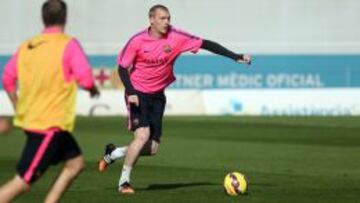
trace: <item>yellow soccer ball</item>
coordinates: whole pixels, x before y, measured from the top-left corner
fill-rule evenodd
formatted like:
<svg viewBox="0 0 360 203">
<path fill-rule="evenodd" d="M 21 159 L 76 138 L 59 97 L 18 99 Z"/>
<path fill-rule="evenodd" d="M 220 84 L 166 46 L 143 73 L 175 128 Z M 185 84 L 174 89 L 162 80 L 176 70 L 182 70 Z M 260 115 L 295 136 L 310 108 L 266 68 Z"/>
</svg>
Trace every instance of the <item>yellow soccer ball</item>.
<svg viewBox="0 0 360 203">
<path fill-rule="evenodd" d="M 227 174 L 224 180 L 224 185 L 225 191 L 228 195 L 232 196 L 236 196 L 240 194 L 244 194 L 247 190 L 248 183 L 247 182 L 246 177 L 242 174 L 238 172 L 232 172 Z"/>
</svg>

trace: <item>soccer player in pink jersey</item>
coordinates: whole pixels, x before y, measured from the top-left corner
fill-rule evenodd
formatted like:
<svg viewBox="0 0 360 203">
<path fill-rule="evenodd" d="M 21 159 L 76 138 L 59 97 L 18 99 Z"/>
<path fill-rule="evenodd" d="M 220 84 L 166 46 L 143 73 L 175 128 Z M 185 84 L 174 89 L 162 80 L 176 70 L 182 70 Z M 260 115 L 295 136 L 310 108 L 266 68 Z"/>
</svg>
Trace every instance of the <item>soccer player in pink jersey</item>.
<svg viewBox="0 0 360 203">
<path fill-rule="evenodd" d="M 45 28 L 42 33 L 24 42 L 6 65 L 2 78 L 5 89 L 13 105 L 15 112 L 14 125 L 23 129 L 26 135 L 26 143 L 21 157 L 17 165 L 17 172 L 14 178 L 0 187 L 0 203 L 10 202 L 18 196 L 30 190 L 31 185 L 41 177 L 50 166 L 64 161 L 63 169 L 53 184 L 44 201 L 46 203 L 53 203 L 58 202 L 63 194 L 84 168 L 84 159 L 80 148 L 71 133 L 74 127 L 75 117 L 75 107 L 77 84 L 89 92 L 91 97 L 98 96 L 99 92 L 95 86 L 90 65 L 78 41 L 64 33 L 67 13 L 66 4 L 60 0 L 47 0 L 42 7 L 42 15 Z"/>
<path fill-rule="evenodd" d="M 173 71 L 173 66 L 176 59 L 181 53 L 189 51 L 195 53 L 201 48 L 220 55 L 231 58 L 237 62 L 251 64 L 251 55 L 236 54 L 217 43 L 197 37 L 175 28 L 170 25 L 170 13 L 167 7 L 160 5 L 156 5 L 149 9 L 149 15 L 150 27 L 134 35 L 127 43 L 119 55 L 117 62 L 119 66 L 119 75 L 125 87 L 125 98 L 129 113 L 128 128 L 134 132 L 134 139 L 128 146 L 120 147 L 116 147 L 112 144 L 106 145 L 104 157 L 99 162 L 99 171 L 105 171 L 107 166 L 116 160 L 125 156 L 124 164 L 118 186 L 118 192 L 125 194 L 131 194 L 135 192 L 130 183 L 130 175 L 131 171 L 134 166 L 139 155 L 155 155 L 159 148 L 162 131 L 162 121 L 166 100 L 164 93 L 164 89 L 172 83 L 175 79 Z"/>
</svg>

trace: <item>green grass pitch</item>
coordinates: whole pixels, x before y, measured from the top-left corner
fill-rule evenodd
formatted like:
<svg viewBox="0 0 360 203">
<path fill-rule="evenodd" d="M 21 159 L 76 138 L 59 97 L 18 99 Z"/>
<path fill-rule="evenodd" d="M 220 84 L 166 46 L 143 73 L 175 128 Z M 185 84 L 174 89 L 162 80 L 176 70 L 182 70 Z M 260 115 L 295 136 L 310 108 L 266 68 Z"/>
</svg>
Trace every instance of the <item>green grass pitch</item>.
<svg viewBox="0 0 360 203">
<path fill-rule="evenodd" d="M 122 160 L 115 163 L 103 174 L 97 173 L 97 160 L 102 156 L 104 144 L 112 142 L 118 145 L 128 143 L 133 136 L 125 130 L 125 118 L 117 117 L 106 117 L 102 118 L 78 118 L 75 135 L 85 155 L 87 167 L 63 198 L 61 202 L 110 202 L 154 202 L 158 203 L 197 202 L 307 202 L 360 202 L 360 117 L 216 117 L 165 117 L 162 142 L 158 156 L 141 158 L 132 174 L 132 182 L 137 192 L 132 196 L 122 196 L 115 192 L 122 165 Z M 20 130 L 15 130 L 8 136 L 0 137 L 0 183 L 2 184 L 14 175 L 14 169 L 22 149 L 25 137 Z M 222 185 L 223 178 L 229 171 L 240 171 L 248 177 L 250 183 L 247 195 L 232 197 L 225 195 Z M 33 187 L 30 193 L 20 197 L 14 202 L 42 202 L 49 187 L 62 166 L 57 166 L 51 168 Z"/>
</svg>

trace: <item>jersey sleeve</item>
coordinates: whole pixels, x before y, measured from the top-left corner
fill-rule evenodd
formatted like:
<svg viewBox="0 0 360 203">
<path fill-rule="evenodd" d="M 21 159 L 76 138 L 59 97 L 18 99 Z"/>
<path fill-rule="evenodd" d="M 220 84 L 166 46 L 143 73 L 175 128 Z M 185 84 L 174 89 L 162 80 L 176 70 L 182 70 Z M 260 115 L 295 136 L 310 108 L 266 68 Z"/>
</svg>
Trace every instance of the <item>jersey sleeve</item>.
<svg viewBox="0 0 360 203">
<path fill-rule="evenodd" d="M 181 52 L 185 52 L 189 51 L 193 53 L 197 53 L 199 49 L 200 49 L 203 42 L 203 39 L 194 35 L 187 33 L 187 32 L 176 29 L 172 30 L 176 33 L 176 38 L 181 41 Z"/>
<path fill-rule="evenodd" d="M 72 39 L 68 44 L 65 50 L 64 57 L 64 61 L 65 67 L 68 66 L 68 71 L 65 70 L 65 74 L 69 78 L 70 78 L 69 74 L 73 75 L 73 76 L 79 85 L 84 88 L 90 88 L 94 85 L 94 81 L 91 66 L 81 46 L 79 41 L 75 39 Z"/>
<path fill-rule="evenodd" d="M 138 51 L 139 44 L 137 39 L 135 38 L 133 38 L 129 40 L 123 49 L 122 49 L 117 58 L 117 64 L 124 68 L 129 68 L 133 63 Z"/>
<path fill-rule="evenodd" d="M 18 52 L 16 52 L 10 59 L 7 63 L 4 68 L 4 71 L 2 77 L 3 86 L 6 92 L 12 92 L 16 91 L 16 84 L 18 76 L 17 75 L 17 66 Z"/>
</svg>

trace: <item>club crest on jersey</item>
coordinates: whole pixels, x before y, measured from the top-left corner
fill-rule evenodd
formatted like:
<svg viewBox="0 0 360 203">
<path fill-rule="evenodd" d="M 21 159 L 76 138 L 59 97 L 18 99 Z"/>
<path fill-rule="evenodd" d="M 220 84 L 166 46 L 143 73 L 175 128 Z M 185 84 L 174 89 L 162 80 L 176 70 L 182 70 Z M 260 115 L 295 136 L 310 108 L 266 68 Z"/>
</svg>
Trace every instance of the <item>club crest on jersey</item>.
<svg viewBox="0 0 360 203">
<path fill-rule="evenodd" d="M 165 53 L 170 53 L 172 50 L 171 46 L 167 44 L 163 46 L 163 49 Z"/>
</svg>

